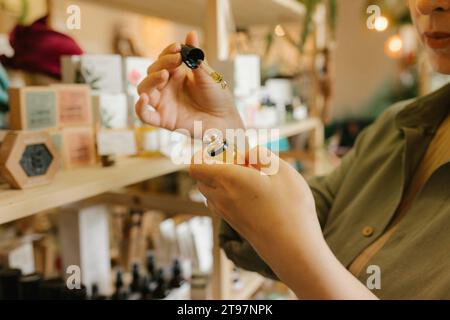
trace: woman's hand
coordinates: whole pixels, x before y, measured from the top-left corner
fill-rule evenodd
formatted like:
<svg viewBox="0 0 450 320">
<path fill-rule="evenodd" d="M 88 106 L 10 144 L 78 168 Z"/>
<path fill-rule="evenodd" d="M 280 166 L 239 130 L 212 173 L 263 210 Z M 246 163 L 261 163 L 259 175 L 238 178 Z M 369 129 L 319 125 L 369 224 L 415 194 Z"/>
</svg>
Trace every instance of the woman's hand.
<svg viewBox="0 0 450 320">
<path fill-rule="evenodd" d="M 208 199 L 208 206 L 212 211 L 225 219 L 238 233 L 249 241 L 263 258 L 270 259 L 273 252 L 278 251 L 285 241 L 299 240 L 307 246 L 312 245 L 314 241 L 319 242 L 323 239 L 319 222 L 316 214 L 314 200 L 311 192 L 303 177 L 288 164 L 264 148 L 255 148 L 245 157 L 252 162 L 246 166 L 227 164 L 192 164 L 190 170 L 191 176 L 198 181 L 198 187 L 200 191 Z M 274 167 L 279 169 L 274 171 Z M 265 166 L 260 165 L 264 162 Z"/>
<path fill-rule="evenodd" d="M 163 50 L 158 59 L 148 69 L 148 76 L 138 85 L 139 100 L 136 104 L 136 112 L 142 121 L 154 126 L 165 128 L 169 130 L 186 129 L 193 135 L 193 129 L 194 121 L 202 121 L 203 130 L 214 128 L 219 130 L 243 128 L 243 123 L 235 107 L 232 93 L 227 89 L 222 89 L 221 85 L 213 81 L 204 69 L 200 68 L 192 70 L 182 63 L 181 54 L 181 44 L 175 43 Z M 198 47 L 198 39 L 196 33 L 192 32 L 186 36 L 186 44 Z M 148 105 L 152 106 L 156 110 L 151 110 Z"/>
<path fill-rule="evenodd" d="M 198 181 L 199 190 L 204 194 L 211 211 L 224 219 L 242 236 L 247 239 L 256 251 L 282 281 L 288 285 L 301 299 L 373 299 L 377 298 L 369 290 L 346 270 L 333 254 L 325 242 L 316 213 L 312 193 L 304 179 L 288 164 L 271 153 L 267 156 L 267 150 L 263 148 L 255 148 L 245 157 L 253 162 L 244 166 L 229 164 L 191 164 L 190 171 L 191 176 Z M 274 166 L 273 162 L 277 162 L 278 170 L 274 173 Z M 267 168 L 270 168 L 270 175 L 264 174 Z M 268 164 L 268 156 L 272 163 Z"/>
</svg>

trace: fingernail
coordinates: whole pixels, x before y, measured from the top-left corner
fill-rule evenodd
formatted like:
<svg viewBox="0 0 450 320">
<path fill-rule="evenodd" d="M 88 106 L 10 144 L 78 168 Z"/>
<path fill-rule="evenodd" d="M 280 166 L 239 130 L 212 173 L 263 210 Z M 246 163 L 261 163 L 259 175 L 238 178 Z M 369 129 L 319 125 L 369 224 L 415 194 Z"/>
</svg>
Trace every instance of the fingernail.
<svg viewBox="0 0 450 320">
<path fill-rule="evenodd" d="M 146 104 L 144 108 L 145 111 L 148 112 L 152 112 L 156 111 L 156 110 L 153 106 Z"/>
</svg>

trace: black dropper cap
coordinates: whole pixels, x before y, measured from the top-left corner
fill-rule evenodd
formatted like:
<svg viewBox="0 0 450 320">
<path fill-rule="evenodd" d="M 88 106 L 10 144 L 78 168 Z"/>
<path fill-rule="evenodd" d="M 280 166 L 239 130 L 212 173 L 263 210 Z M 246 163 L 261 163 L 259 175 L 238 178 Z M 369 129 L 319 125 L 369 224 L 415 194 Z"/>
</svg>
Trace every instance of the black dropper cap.
<svg viewBox="0 0 450 320">
<path fill-rule="evenodd" d="M 203 51 L 201 49 L 188 45 L 183 45 L 185 44 L 181 45 L 181 51 L 182 61 L 191 69 L 197 69 L 202 61 L 205 59 L 205 55 Z"/>
<path fill-rule="evenodd" d="M 22 274 L 20 269 L 5 269 L 0 272 L 0 300 L 15 300 L 19 299 L 19 280 Z"/>
<path fill-rule="evenodd" d="M 35 274 L 25 275 L 27 276 L 22 276 L 19 281 L 19 293 L 20 299 L 25 300 L 34 300 L 39 299 L 41 283 L 42 283 L 42 277 L 40 274 L 34 273 Z"/>
</svg>

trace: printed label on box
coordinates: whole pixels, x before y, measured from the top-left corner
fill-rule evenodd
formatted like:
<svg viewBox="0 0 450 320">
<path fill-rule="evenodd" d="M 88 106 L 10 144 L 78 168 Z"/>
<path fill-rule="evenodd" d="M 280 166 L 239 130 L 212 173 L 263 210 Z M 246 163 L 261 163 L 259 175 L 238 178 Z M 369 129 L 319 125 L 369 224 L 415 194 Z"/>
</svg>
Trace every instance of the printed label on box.
<svg viewBox="0 0 450 320">
<path fill-rule="evenodd" d="M 85 90 L 81 90 L 67 89 L 69 90 L 60 89 L 59 94 L 59 119 L 60 125 L 73 125 L 88 124 L 90 123 L 89 102 L 89 96 L 85 92 Z"/>
<path fill-rule="evenodd" d="M 91 164 L 93 161 L 93 140 L 92 133 L 88 130 L 84 131 L 78 131 L 70 132 L 66 133 L 66 138 L 65 142 L 67 145 L 68 154 L 67 155 L 70 166 L 79 166 Z"/>
<path fill-rule="evenodd" d="M 56 127 L 56 98 L 54 92 L 26 92 L 25 95 L 26 113 L 26 117 L 27 129 L 40 129 L 51 128 Z"/>
</svg>

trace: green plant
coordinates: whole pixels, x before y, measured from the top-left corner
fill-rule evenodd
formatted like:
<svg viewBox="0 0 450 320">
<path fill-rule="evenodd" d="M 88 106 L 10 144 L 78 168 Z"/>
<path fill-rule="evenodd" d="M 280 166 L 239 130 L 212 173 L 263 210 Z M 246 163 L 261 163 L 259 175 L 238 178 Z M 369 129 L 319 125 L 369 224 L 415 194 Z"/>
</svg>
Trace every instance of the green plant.
<svg viewBox="0 0 450 320">
<path fill-rule="evenodd" d="M 409 11 L 407 5 L 406 1 L 402 0 L 367 0 L 367 4 L 364 8 L 364 20 L 367 16 L 365 9 L 370 5 L 378 5 L 381 10 L 381 14 L 387 18 L 388 18 L 392 26 L 397 27 L 406 24 L 412 23 Z"/>
<path fill-rule="evenodd" d="M 92 71 L 86 68 L 77 68 L 75 76 L 75 83 L 80 84 L 88 84 L 91 88 L 91 89 L 95 90 L 99 89 L 99 87 L 98 83 L 101 79 L 100 77 L 95 75 Z"/>
<path fill-rule="evenodd" d="M 297 45 L 301 52 L 303 52 L 304 45 L 309 35 L 313 30 L 313 17 L 317 6 L 321 3 L 326 3 L 328 7 L 328 15 L 327 19 L 328 21 L 329 29 L 333 38 L 335 37 L 335 33 L 336 27 L 338 10 L 337 9 L 337 0 L 297 0 L 304 4 L 306 11 L 304 20 L 303 25 L 303 30 L 300 42 Z"/>
<path fill-rule="evenodd" d="M 314 27 L 313 18 L 316 9 L 318 4 L 323 3 L 327 4 L 327 8 L 328 18 L 327 16 L 329 30 L 333 39 L 335 38 L 335 34 L 336 28 L 338 11 L 337 4 L 337 0 L 296 0 L 305 6 L 305 15 L 303 19 L 303 26 L 300 41 L 296 41 L 286 33 L 286 38 L 293 46 L 297 47 L 300 52 L 303 53 L 304 46 L 308 38 Z M 273 43 L 273 33 L 271 32 L 266 35 L 266 54 L 268 53 Z"/>
</svg>

